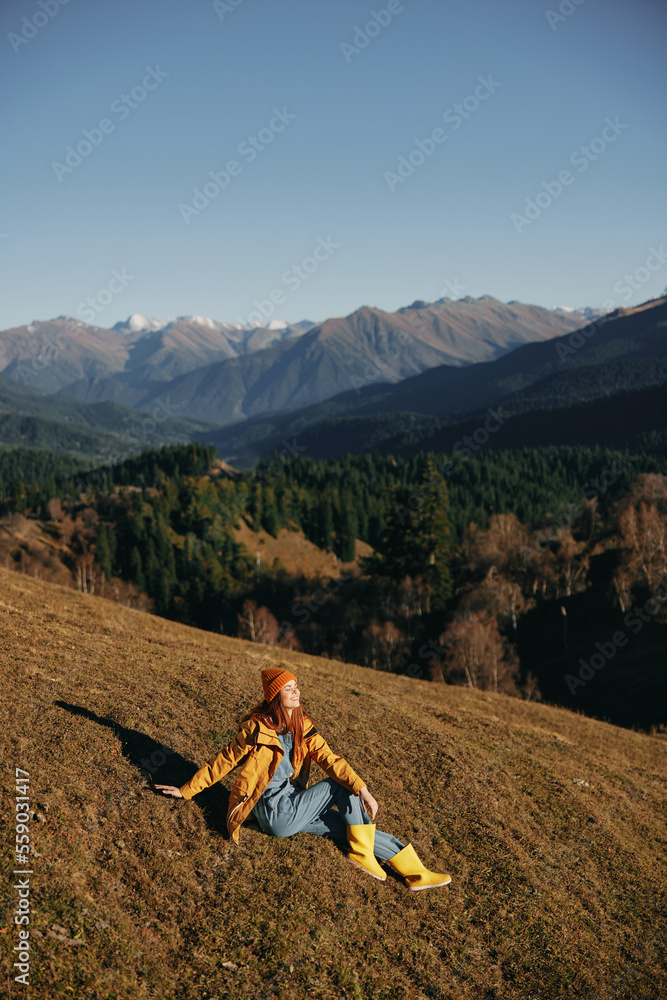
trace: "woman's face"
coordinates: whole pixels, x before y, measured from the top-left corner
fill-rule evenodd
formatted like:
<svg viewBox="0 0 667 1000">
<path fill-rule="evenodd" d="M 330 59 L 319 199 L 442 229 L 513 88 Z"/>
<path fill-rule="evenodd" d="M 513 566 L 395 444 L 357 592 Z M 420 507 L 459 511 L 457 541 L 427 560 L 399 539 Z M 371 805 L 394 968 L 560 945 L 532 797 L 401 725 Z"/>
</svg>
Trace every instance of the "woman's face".
<svg viewBox="0 0 667 1000">
<path fill-rule="evenodd" d="M 282 706 L 289 715 L 291 711 L 300 705 L 300 692 L 296 681 L 291 681 L 282 687 L 280 693 Z"/>
</svg>

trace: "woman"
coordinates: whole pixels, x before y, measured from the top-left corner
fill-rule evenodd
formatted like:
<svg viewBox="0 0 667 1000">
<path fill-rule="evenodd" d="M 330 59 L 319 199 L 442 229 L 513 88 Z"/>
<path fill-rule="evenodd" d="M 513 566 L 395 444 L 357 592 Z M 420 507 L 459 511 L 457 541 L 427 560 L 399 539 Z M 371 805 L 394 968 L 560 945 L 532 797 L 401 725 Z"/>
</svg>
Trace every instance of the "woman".
<svg viewBox="0 0 667 1000">
<path fill-rule="evenodd" d="M 189 799 L 223 777 L 241 763 L 243 767 L 231 791 L 227 819 L 229 833 L 237 844 L 242 822 L 252 813 L 263 831 L 271 836 L 286 837 L 302 832 L 328 836 L 340 845 L 349 847 L 348 857 L 357 866 L 379 880 L 386 881 L 386 874 L 375 858 L 387 863 L 404 878 L 409 889 L 416 891 L 446 885 L 451 881 L 451 875 L 429 872 L 419 860 L 412 845 L 405 846 L 392 835 L 376 829 L 374 822 L 378 809 L 378 804 L 364 782 L 342 758 L 334 754 L 302 710 L 296 677 L 288 670 L 279 667 L 262 670 L 261 677 L 265 698 L 241 720 L 241 728 L 234 740 L 206 764 L 183 786 L 155 785 L 163 794 Z M 318 763 L 329 777 L 307 788 L 310 760 Z"/>
</svg>

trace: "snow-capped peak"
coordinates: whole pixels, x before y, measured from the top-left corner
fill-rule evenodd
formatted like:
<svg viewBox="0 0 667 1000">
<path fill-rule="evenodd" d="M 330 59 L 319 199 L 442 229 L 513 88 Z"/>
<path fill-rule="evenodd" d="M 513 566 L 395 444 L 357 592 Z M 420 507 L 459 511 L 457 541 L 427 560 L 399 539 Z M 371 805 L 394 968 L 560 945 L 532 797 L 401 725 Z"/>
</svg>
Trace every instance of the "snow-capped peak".
<svg viewBox="0 0 667 1000">
<path fill-rule="evenodd" d="M 589 320 L 598 318 L 607 314 L 612 310 L 601 307 L 580 307 L 554 306 L 552 311 Z"/>
<path fill-rule="evenodd" d="M 187 321 L 206 327 L 213 329 L 215 329 L 222 324 L 217 324 L 212 318 L 195 315 L 189 316 L 180 316 L 176 322 Z"/>
<path fill-rule="evenodd" d="M 153 318 L 147 317 L 141 314 L 131 314 L 126 321 L 121 321 L 115 324 L 112 329 L 124 333 L 135 333 L 145 331 L 153 331 L 163 329 L 169 321 L 158 320 Z"/>
</svg>

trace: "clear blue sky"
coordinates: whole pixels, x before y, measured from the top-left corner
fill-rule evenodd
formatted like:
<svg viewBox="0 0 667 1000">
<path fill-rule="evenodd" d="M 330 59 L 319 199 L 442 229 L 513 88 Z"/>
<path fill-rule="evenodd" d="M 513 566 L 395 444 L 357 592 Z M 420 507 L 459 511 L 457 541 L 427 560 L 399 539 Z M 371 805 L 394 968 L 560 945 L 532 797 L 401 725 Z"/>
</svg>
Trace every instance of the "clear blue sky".
<svg viewBox="0 0 667 1000">
<path fill-rule="evenodd" d="M 345 315 L 364 304 L 392 311 L 417 299 L 434 300 L 444 294 L 490 295 L 544 305 L 597 305 L 612 299 L 618 306 L 660 295 L 667 285 L 667 261 L 648 254 L 667 243 L 665 99 L 667 8 L 650 0 L 393 0 L 391 20 L 354 37 L 371 20 L 389 18 L 386 0 L 5 0 L 0 10 L 3 158 L 0 254 L 4 279 L 0 329 L 62 314 L 76 315 L 79 304 L 92 296 L 96 303 L 96 323 L 106 327 L 135 311 L 162 318 L 195 313 L 237 323 L 274 292 L 283 294 L 271 317 L 290 320 Z M 194 192 L 233 159 L 238 164 L 225 189 L 196 214 L 178 206 L 193 205 Z M 107 119 L 107 134 L 91 132 L 101 142 L 66 173 L 66 150 Z M 292 269 L 319 247 L 322 260 L 297 280 Z M 419 154 L 415 142 L 441 129 L 431 155 Z M 401 156 L 419 165 L 403 180 L 395 180 Z M 570 171 L 559 197 L 546 194 L 562 170 Z M 517 220 L 542 190 L 530 225 Z M 249 135 L 269 139 L 251 160 Z M 556 22 L 545 14 L 562 8 L 573 11 Z M 273 109 L 295 116 L 283 125 Z M 624 274 L 635 275 L 634 291 L 625 285 Z"/>
</svg>

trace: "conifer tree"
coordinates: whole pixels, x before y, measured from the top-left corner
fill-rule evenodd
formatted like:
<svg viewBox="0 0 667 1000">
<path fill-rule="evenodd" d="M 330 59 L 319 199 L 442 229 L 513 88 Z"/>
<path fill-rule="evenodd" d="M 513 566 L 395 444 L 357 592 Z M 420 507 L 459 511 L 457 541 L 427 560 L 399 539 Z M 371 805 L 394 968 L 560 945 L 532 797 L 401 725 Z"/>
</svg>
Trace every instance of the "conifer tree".
<svg viewBox="0 0 667 1000">
<path fill-rule="evenodd" d="M 356 552 L 356 540 L 358 529 L 358 523 L 356 512 L 353 507 L 352 497 L 346 493 L 343 506 L 341 533 L 339 544 L 340 549 L 339 556 L 343 563 L 354 561 Z"/>
<path fill-rule="evenodd" d="M 367 564 L 371 571 L 393 578 L 397 583 L 407 576 L 424 579 L 434 593 L 444 601 L 451 596 L 453 585 L 450 567 L 450 553 L 452 548 L 451 527 L 448 514 L 449 506 L 446 484 L 430 461 L 423 474 L 419 488 L 399 487 L 395 489 L 393 503 L 388 515 L 386 528 L 381 538 L 379 557 L 372 558 Z"/>
<path fill-rule="evenodd" d="M 96 560 L 102 571 L 106 580 L 109 580 L 112 574 L 112 557 L 111 548 L 109 540 L 109 533 L 104 523 L 100 523 L 98 530 L 95 555 Z"/>
<path fill-rule="evenodd" d="M 142 563 L 141 555 L 137 547 L 133 546 L 130 553 L 129 562 L 129 579 L 136 583 L 137 587 L 142 591 L 146 591 L 146 583 Z"/>
</svg>

